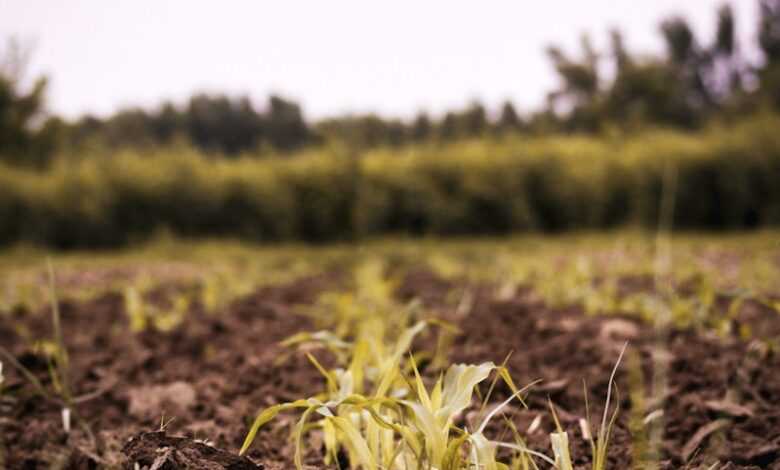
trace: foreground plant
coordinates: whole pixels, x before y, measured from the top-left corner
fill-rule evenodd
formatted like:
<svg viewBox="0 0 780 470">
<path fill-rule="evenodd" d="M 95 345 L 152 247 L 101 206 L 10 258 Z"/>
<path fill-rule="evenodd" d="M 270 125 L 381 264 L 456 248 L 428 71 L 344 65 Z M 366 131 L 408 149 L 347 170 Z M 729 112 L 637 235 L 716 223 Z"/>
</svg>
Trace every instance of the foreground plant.
<svg viewBox="0 0 780 470">
<path fill-rule="evenodd" d="M 550 435 L 554 459 L 528 449 L 513 423 L 505 416 L 506 429 L 511 431 L 512 441 L 492 440 L 484 434 L 488 425 L 513 399 L 520 399 L 525 390 L 516 387 L 504 365 L 497 366 L 491 362 L 476 365 L 458 364 L 447 366 L 441 340 L 435 354 L 423 353 L 405 358 L 416 337 L 431 325 L 438 325 L 445 333 L 453 334 L 455 328 L 437 320 L 425 319 L 414 321 L 419 312 L 414 305 L 402 307 L 393 302 L 390 285 L 382 276 L 383 268 L 380 263 L 370 261 L 355 268 L 355 291 L 325 297 L 311 315 L 324 329 L 314 332 L 303 332 L 286 339 L 282 344 L 308 350 L 313 345 L 326 349 L 334 356 L 339 367 L 327 371 L 312 354 L 306 356 L 326 380 L 326 390 L 311 397 L 268 407 L 256 415 L 239 453 L 247 453 L 261 428 L 282 412 L 298 410 L 299 417 L 292 431 L 294 446 L 294 463 L 299 470 L 303 468 L 304 442 L 307 434 L 315 430 L 322 434 L 325 464 L 341 464 L 340 456 L 346 455 L 351 468 L 399 470 L 425 469 L 442 470 L 486 469 L 491 470 L 523 470 L 538 469 L 537 462 L 545 462 L 561 470 L 572 470 L 568 436 L 558 423 L 558 431 Z M 610 378 L 604 417 L 597 439 L 585 434 L 592 447 L 594 470 L 605 469 L 608 443 L 617 412 L 608 421 L 614 377 L 624 351 L 625 346 Z M 472 404 L 473 395 L 492 373 L 493 379 L 473 421 L 467 424 L 460 417 Z M 430 370 L 444 370 L 431 388 L 427 387 L 418 370 L 416 358 L 430 358 Z M 511 397 L 487 410 L 490 396 L 499 378 L 512 390 Z M 507 462 L 499 462 L 497 454 L 502 447 L 511 454 Z M 585 428 L 589 428 L 589 412 Z M 550 405 L 556 422 L 555 409 Z"/>
<path fill-rule="evenodd" d="M 518 442 L 500 442 L 491 440 L 483 434 L 487 425 L 510 401 L 520 396 L 526 389 L 516 390 L 504 369 L 489 362 L 477 365 L 458 364 L 450 366 L 429 391 L 413 364 L 414 379 L 406 381 L 408 388 L 393 388 L 389 387 L 401 376 L 397 364 L 382 375 L 373 393 L 367 395 L 354 393 L 354 377 L 351 370 L 327 372 L 312 358 L 316 366 L 324 373 L 330 389 L 336 393 L 330 400 L 324 400 L 318 396 L 272 406 L 262 411 L 255 420 L 239 453 L 244 454 L 252 444 L 259 429 L 282 411 L 297 409 L 303 410 L 293 432 L 295 443 L 294 465 L 300 470 L 303 464 L 303 438 L 306 431 L 315 428 L 322 430 L 326 452 L 326 463 L 338 462 L 337 456 L 342 449 L 346 450 L 351 467 L 369 470 L 384 469 L 419 469 L 456 470 L 468 468 L 498 469 L 507 467 L 496 460 L 496 449 L 503 446 L 517 453 L 525 453 L 553 463 L 548 457 L 530 450 Z M 508 399 L 494 407 L 471 432 L 466 425 L 458 426 L 455 421 L 471 404 L 474 390 L 495 371 L 509 383 L 514 392 Z M 313 427 L 307 423 L 313 414 L 319 417 Z"/>
<path fill-rule="evenodd" d="M 319 309 L 311 312 L 315 322 L 328 329 L 294 335 L 282 343 L 287 346 L 321 346 L 332 353 L 341 367 L 328 371 L 309 353 L 308 358 L 326 380 L 326 391 L 315 396 L 269 407 L 257 415 L 239 452 L 243 454 L 249 449 L 260 428 L 284 411 L 299 410 L 300 416 L 293 430 L 295 449 L 294 461 L 297 469 L 303 468 L 303 435 L 312 430 L 319 430 L 323 436 L 326 464 L 339 463 L 339 455 L 346 451 L 351 467 L 369 470 L 382 469 L 421 469 L 454 470 L 469 468 L 502 469 L 508 467 L 496 460 L 496 450 L 501 446 L 513 453 L 512 462 L 536 468 L 531 455 L 553 463 L 548 457 L 528 450 L 519 435 L 511 442 L 492 441 L 483 433 L 494 416 L 525 391 L 517 389 L 504 366 L 497 366 L 490 362 L 477 365 L 450 365 L 429 390 L 426 386 L 417 368 L 416 358 L 429 358 L 431 369 L 444 369 L 449 339 L 456 331 L 451 325 L 434 319 L 414 320 L 420 312 L 416 305 L 399 306 L 392 298 L 392 284 L 383 277 L 384 266 L 375 259 L 358 264 L 354 272 L 355 289 L 351 292 L 323 297 Z M 471 429 L 457 419 L 471 405 L 474 392 L 492 373 L 494 378 L 479 410 L 480 420 Z M 433 354 L 425 352 L 404 359 L 415 338 L 431 325 L 439 326 L 439 339 Z M 512 389 L 512 396 L 486 413 L 490 395 L 499 377 Z"/>
<path fill-rule="evenodd" d="M 294 335 L 282 344 L 290 346 L 317 344 L 333 353 L 341 367 L 328 371 L 309 353 L 308 358 L 326 380 L 326 391 L 315 396 L 269 407 L 257 415 L 239 452 L 243 454 L 249 449 L 260 428 L 284 411 L 298 409 L 301 413 L 293 432 L 295 446 L 294 463 L 299 470 L 303 466 L 303 435 L 316 428 L 323 434 L 326 463 L 339 463 L 339 453 L 346 451 L 352 468 L 375 469 L 420 469 L 455 470 L 469 467 L 499 469 L 495 449 L 503 446 L 518 454 L 536 455 L 551 462 L 547 457 L 530 451 L 519 441 L 503 443 L 490 440 L 483 434 L 487 424 L 505 406 L 525 391 L 517 389 L 505 368 L 491 363 L 476 365 L 451 365 L 430 390 L 426 388 L 417 368 L 414 356 L 404 359 L 416 336 L 432 324 L 445 325 L 435 320 L 421 320 L 411 324 L 415 308 L 400 309 L 393 301 L 388 283 L 382 276 L 382 265 L 370 261 L 356 268 L 356 294 L 329 298 L 326 304 L 332 308 L 330 317 L 321 315 L 318 319 L 334 329 Z M 482 404 L 482 420 L 472 432 L 464 425 L 456 425 L 456 420 L 471 403 L 474 391 L 492 373 L 496 374 L 490 391 L 499 377 L 513 390 L 513 396 L 484 415 L 490 392 Z M 434 354 L 432 364 L 441 361 L 441 355 Z"/>
</svg>

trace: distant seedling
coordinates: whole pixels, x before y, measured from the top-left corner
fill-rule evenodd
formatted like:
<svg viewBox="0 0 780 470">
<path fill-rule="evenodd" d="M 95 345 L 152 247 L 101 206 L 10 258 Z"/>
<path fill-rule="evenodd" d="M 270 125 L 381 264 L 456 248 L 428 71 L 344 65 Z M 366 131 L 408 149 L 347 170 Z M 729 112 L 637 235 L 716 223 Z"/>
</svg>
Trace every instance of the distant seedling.
<svg viewBox="0 0 780 470">
<path fill-rule="evenodd" d="M 174 296 L 170 307 L 164 308 L 146 301 L 144 297 L 146 282 L 142 281 L 136 285 L 127 286 L 124 291 L 124 304 L 131 331 L 138 333 L 146 330 L 151 327 L 158 331 L 168 332 L 174 329 L 184 321 L 191 305 L 191 301 L 186 292 L 177 292 Z"/>
</svg>

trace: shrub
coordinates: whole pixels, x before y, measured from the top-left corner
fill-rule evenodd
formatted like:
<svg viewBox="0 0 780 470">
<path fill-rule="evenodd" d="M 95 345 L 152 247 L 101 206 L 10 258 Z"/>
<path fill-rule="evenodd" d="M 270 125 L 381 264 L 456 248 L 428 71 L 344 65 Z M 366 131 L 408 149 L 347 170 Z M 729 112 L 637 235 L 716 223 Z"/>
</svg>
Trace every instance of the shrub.
<svg viewBox="0 0 780 470">
<path fill-rule="evenodd" d="M 780 224 L 780 136 L 780 117 L 766 114 L 732 127 L 716 127 L 694 134 L 659 130 L 623 139 L 568 136 L 490 139 L 372 151 L 360 156 L 336 154 L 333 150 L 310 151 L 291 157 L 218 159 L 182 146 L 141 153 L 126 152 L 104 156 L 99 150 L 76 161 L 63 159 L 42 172 L 0 166 L 0 243 L 27 241 L 64 248 L 123 245 L 164 229 L 183 236 L 234 236 L 254 241 L 300 240 L 325 241 L 391 234 L 432 235 L 500 234 L 521 231 L 554 231 L 609 228 L 629 224 L 653 229 L 659 220 L 659 202 L 665 190 L 675 197 L 674 227 L 689 229 L 741 229 Z"/>
</svg>

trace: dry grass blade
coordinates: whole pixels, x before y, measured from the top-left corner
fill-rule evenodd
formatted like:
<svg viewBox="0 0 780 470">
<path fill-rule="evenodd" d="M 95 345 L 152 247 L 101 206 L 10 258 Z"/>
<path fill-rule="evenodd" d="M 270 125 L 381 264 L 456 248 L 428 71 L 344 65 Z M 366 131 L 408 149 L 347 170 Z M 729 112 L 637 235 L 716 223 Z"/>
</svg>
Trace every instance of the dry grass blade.
<svg viewBox="0 0 780 470">
<path fill-rule="evenodd" d="M 65 345 L 62 331 L 60 310 L 56 287 L 56 279 L 53 266 L 50 258 L 47 262 L 52 324 L 56 349 L 54 357 L 54 369 L 52 376 L 66 405 L 69 409 L 72 405 L 72 399 L 70 373 L 70 365 L 69 356 Z"/>
<path fill-rule="evenodd" d="M 730 420 L 723 418 L 711 422 L 697 430 L 695 434 L 690 438 L 681 451 L 681 457 L 684 462 L 688 462 L 698 449 L 704 440 L 710 435 L 726 427 L 731 424 Z"/>
<path fill-rule="evenodd" d="M 597 453 L 594 457 L 593 470 L 605 470 L 607 461 L 607 453 L 612 430 L 619 410 L 619 405 L 616 406 L 611 418 L 607 422 L 611 401 L 612 391 L 616 374 L 628 345 L 627 341 L 623 346 L 611 373 L 609 381 L 605 406 L 596 444 L 596 449 Z"/>
</svg>

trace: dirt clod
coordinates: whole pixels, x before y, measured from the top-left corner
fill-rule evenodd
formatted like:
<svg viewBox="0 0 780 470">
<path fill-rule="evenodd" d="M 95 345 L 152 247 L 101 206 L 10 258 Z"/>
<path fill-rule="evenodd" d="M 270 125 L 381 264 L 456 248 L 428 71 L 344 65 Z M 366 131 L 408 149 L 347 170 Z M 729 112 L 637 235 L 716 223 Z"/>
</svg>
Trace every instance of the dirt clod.
<svg viewBox="0 0 780 470">
<path fill-rule="evenodd" d="M 126 470 L 134 470 L 138 468 L 145 470 L 256 470 L 263 469 L 263 465 L 257 465 L 247 458 L 238 456 L 215 448 L 201 442 L 186 438 L 169 436 L 163 431 L 141 433 L 131 438 L 121 451 L 127 457 L 122 467 Z"/>
</svg>

